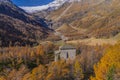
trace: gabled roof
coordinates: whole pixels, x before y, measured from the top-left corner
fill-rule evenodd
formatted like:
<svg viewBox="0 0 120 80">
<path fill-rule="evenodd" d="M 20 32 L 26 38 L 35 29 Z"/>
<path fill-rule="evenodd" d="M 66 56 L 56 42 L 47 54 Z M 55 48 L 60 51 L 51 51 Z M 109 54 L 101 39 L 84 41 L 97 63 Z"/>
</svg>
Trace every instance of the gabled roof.
<svg viewBox="0 0 120 80">
<path fill-rule="evenodd" d="M 64 45 L 60 47 L 60 50 L 72 49 L 76 49 L 74 46 L 70 45 Z"/>
</svg>

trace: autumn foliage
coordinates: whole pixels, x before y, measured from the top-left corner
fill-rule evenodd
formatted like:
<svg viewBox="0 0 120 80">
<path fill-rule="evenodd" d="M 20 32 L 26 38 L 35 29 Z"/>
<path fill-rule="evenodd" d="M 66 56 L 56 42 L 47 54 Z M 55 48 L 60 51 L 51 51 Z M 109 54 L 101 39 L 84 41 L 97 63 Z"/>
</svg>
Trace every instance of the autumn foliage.
<svg viewBox="0 0 120 80">
<path fill-rule="evenodd" d="M 22 47 L 17 47 L 1 48 L 0 51 L 0 80 L 89 80 L 87 79 L 96 80 L 119 80 L 120 72 L 120 51 L 119 53 L 120 47 L 120 43 L 117 44 L 113 46 L 109 45 L 105 45 L 101 46 L 97 45 L 96 46 L 92 46 L 81 44 L 79 44 L 75 47 L 77 47 L 77 54 L 76 59 L 72 61 L 71 60 L 65 61 L 67 60 L 60 60 L 56 62 L 54 62 L 54 51 L 59 47 L 51 43 L 48 42 L 48 43 L 34 47 L 28 47 L 30 46 Z"/>
<path fill-rule="evenodd" d="M 120 78 L 120 43 L 118 44 L 117 44 L 113 46 L 108 49 L 103 57 L 100 61 L 99 63 L 94 66 L 95 77 L 91 77 L 91 80 L 119 80 Z"/>
</svg>

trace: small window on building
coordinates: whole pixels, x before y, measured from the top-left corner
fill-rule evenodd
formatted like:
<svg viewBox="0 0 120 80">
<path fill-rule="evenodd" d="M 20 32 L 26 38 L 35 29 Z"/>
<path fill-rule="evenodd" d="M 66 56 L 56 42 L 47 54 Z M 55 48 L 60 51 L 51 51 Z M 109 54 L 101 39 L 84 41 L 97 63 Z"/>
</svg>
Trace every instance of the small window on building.
<svg viewBox="0 0 120 80">
<path fill-rule="evenodd" d="M 67 58 L 69 58 L 69 55 L 67 51 Z"/>
<path fill-rule="evenodd" d="M 60 55 L 58 55 L 58 60 L 60 60 Z"/>
</svg>

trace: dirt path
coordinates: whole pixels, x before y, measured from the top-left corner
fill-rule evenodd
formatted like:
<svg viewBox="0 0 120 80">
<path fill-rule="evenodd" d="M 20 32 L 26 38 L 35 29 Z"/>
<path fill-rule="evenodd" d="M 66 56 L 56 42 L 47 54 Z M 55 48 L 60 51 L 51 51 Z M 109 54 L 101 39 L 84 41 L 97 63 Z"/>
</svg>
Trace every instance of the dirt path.
<svg viewBox="0 0 120 80">
<path fill-rule="evenodd" d="M 60 16 L 59 16 L 55 19 L 56 23 L 61 17 L 65 15 L 67 11 L 71 8 L 74 3 L 73 1 L 70 5 L 71 6 L 69 6 L 62 12 Z"/>
<path fill-rule="evenodd" d="M 68 37 L 66 37 L 61 33 L 57 31 L 56 30 L 54 34 L 56 35 L 61 37 L 60 38 L 64 41 L 68 40 Z"/>
</svg>

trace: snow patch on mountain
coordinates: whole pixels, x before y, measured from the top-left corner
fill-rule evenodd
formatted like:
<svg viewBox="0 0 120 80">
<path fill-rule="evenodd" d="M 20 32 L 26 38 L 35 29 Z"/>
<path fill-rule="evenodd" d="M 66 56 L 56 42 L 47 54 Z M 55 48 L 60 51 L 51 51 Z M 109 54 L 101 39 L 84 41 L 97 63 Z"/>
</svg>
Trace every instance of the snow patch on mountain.
<svg viewBox="0 0 120 80">
<path fill-rule="evenodd" d="M 50 9 L 51 10 L 56 10 L 57 9 L 65 3 L 67 2 L 80 1 L 82 0 L 54 0 L 54 1 L 46 5 L 38 6 L 31 6 L 33 7 L 25 6 L 20 7 L 26 11 L 26 12 L 33 13 L 39 11 Z"/>
</svg>

